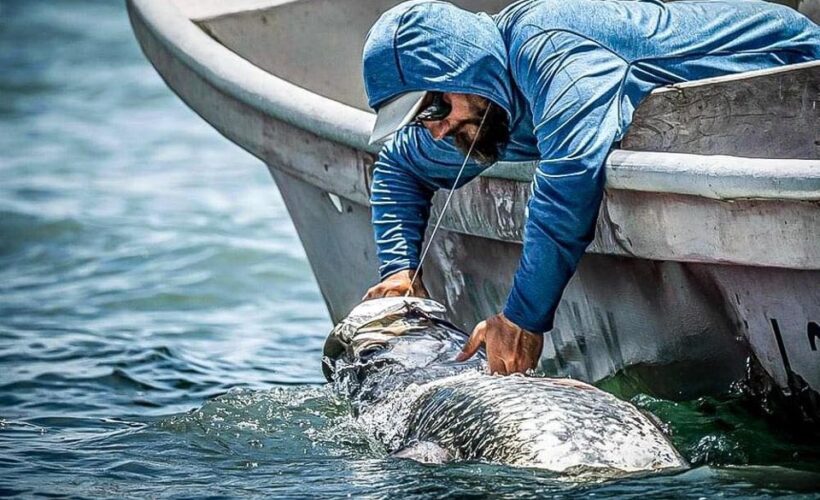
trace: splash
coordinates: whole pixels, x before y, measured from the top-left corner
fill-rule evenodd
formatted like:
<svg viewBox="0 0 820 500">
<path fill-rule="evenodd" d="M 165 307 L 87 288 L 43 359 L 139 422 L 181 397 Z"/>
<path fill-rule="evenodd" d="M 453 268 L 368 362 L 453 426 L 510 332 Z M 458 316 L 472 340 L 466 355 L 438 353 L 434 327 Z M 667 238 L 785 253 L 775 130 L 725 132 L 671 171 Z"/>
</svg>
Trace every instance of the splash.
<svg viewBox="0 0 820 500">
<path fill-rule="evenodd" d="M 184 414 L 177 415 L 158 421 L 155 425 L 156 429 L 182 435 L 196 445 L 210 450 L 229 450 L 235 453 L 256 455 L 257 451 L 324 447 L 326 452 L 332 454 L 340 447 L 360 444 L 362 440 L 356 432 L 340 434 L 338 430 L 346 427 L 340 422 L 348 422 L 350 418 L 345 408 L 340 401 L 331 395 L 326 386 L 300 386 L 296 387 L 278 387 L 263 391 L 246 389 L 234 389 L 223 395 L 205 402 L 201 407 Z"/>
</svg>

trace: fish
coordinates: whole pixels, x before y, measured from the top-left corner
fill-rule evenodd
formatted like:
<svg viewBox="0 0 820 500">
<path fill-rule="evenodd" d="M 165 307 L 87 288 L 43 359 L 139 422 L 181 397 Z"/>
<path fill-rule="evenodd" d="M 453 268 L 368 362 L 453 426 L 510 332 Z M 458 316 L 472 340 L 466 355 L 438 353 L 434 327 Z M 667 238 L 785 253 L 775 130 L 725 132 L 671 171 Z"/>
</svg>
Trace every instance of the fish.
<svg viewBox="0 0 820 500">
<path fill-rule="evenodd" d="M 560 474 L 612 477 L 639 473 L 682 470 L 689 466 L 655 421 L 631 404 L 578 380 L 525 375 L 500 376 L 489 374 L 483 349 L 467 362 L 454 362 L 469 336 L 448 320 L 446 308 L 435 300 L 411 297 L 392 297 L 369 300 L 358 305 L 330 331 L 324 346 L 322 368 L 335 396 L 348 404 L 352 418 L 392 456 L 430 463 L 473 461 L 548 470 Z"/>
</svg>

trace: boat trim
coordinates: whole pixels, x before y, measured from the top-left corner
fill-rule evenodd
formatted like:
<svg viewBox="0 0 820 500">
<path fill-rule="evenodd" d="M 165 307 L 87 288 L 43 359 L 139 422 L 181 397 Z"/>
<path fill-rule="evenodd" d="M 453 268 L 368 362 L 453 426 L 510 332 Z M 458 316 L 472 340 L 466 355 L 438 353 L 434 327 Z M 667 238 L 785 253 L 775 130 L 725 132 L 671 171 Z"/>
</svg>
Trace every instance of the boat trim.
<svg viewBox="0 0 820 500">
<path fill-rule="evenodd" d="M 275 118 L 334 142 L 372 153 L 378 153 L 378 145 L 368 145 L 368 138 L 376 115 L 317 94 L 290 83 L 254 65 L 211 37 L 184 14 L 177 5 L 167 0 L 127 0 L 133 12 L 137 12 L 145 25 L 177 58 L 216 88 L 241 102 Z M 820 163 L 816 160 L 774 159 L 754 159 L 726 156 L 711 156 L 615 150 L 608 158 L 606 164 L 607 188 L 614 189 L 691 195 L 717 199 L 746 198 L 820 200 Z M 535 162 L 517 163 L 501 162 L 481 175 L 530 182 Z M 794 65 L 789 68 L 776 68 L 682 84 L 675 87 L 702 85 L 819 65 L 818 61 Z M 269 6 L 279 5 L 282 0 L 269 0 Z M 660 88 L 653 92 L 667 92 L 670 88 Z M 263 2 L 253 2 L 256 11 Z"/>
</svg>

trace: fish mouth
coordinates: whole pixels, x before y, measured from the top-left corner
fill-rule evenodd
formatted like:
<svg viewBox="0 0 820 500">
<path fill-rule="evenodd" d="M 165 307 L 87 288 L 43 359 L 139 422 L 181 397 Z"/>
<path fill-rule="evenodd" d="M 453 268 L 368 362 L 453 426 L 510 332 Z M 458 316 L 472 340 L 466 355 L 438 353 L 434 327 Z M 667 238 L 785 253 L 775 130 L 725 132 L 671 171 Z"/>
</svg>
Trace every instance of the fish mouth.
<svg viewBox="0 0 820 500">
<path fill-rule="evenodd" d="M 440 325 L 462 334 L 466 339 L 469 335 L 453 324 L 445 317 L 446 309 L 443 305 L 433 300 L 410 297 L 396 298 L 374 299 L 360 304 L 352 310 L 350 314 L 336 325 L 327 337 L 323 348 L 322 371 L 327 381 L 332 383 L 336 361 L 346 354 L 357 356 L 364 352 L 385 347 L 391 338 L 415 334 L 419 334 L 431 327 Z"/>
<path fill-rule="evenodd" d="M 332 335 L 332 334 L 327 337 L 323 347 L 322 365 L 321 365 L 323 374 L 327 382 L 332 382 L 333 378 L 335 363 L 344 353 L 348 346 L 337 337 Z"/>
</svg>

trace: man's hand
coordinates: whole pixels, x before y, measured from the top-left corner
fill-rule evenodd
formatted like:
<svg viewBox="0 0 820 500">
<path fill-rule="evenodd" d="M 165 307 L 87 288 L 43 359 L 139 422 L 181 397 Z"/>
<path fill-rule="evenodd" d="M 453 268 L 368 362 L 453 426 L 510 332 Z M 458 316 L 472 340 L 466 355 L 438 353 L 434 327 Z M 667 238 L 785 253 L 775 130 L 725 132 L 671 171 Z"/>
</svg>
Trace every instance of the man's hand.
<svg viewBox="0 0 820 500">
<path fill-rule="evenodd" d="M 465 361 L 473 356 L 483 343 L 485 346 L 490 372 L 505 375 L 513 373 L 522 373 L 536 367 L 543 347 L 543 336 L 530 332 L 519 327 L 505 317 L 502 312 L 478 324 L 460 353 L 455 360 L 459 362 Z"/>
<path fill-rule="evenodd" d="M 366 300 L 385 297 L 405 296 L 410 287 L 415 272 L 411 270 L 404 270 L 393 274 L 387 277 L 378 284 L 370 288 L 363 297 L 362 300 Z M 413 285 L 413 289 L 410 295 L 416 297 L 427 298 L 428 294 L 419 275 Z"/>
</svg>

